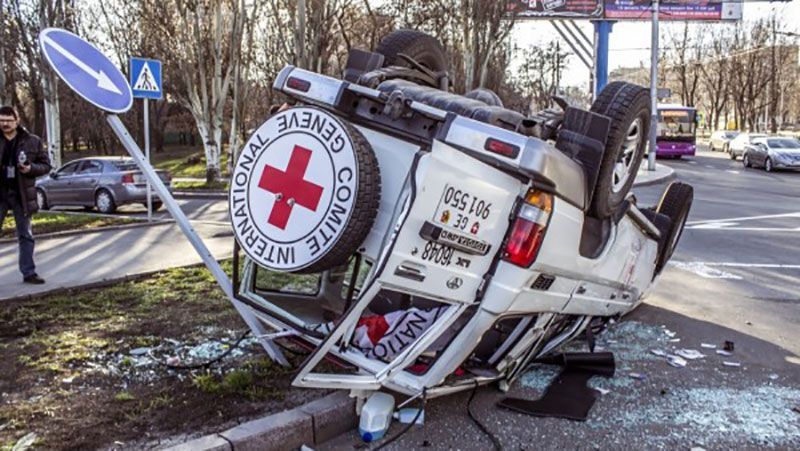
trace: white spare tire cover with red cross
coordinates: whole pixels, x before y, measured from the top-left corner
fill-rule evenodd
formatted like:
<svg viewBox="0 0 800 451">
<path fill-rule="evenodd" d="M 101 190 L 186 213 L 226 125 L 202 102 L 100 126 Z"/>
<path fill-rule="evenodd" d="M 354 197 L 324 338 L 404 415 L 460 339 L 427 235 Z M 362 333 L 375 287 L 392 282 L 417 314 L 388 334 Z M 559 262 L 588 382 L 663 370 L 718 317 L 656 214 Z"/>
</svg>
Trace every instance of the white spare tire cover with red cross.
<svg viewBox="0 0 800 451">
<path fill-rule="evenodd" d="M 246 254 L 259 265 L 271 270 L 289 272 L 317 272 L 344 264 L 363 242 L 373 224 L 380 197 L 380 180 L 378 164 L 370 145 L 359 131 L 328 112 L 315 108 L 300 107 L 289 109 L 275 115 L 260 126 L 241 151 L 231 179 L 229 206 L 235 237 Z"/>
</svg>

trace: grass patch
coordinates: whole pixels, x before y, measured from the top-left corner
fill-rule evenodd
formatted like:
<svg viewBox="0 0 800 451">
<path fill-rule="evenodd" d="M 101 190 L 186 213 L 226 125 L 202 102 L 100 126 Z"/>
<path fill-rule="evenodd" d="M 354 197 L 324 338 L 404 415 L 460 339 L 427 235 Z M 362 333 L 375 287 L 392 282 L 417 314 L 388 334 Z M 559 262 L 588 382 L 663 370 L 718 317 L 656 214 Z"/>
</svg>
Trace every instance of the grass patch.
<svg viewBox="0 0 800 451">
<path fill-rule="evenodd" d="M 70 214 L 50 212 L 41 212 L 33 216 L 32 225 L 34 235 L 41 234 L 65 231 L 80 230 L 89 230 L 101 227 L 134 223 L 139 221 L 129 218 L 100 217 L 91 215 L 81 214 Z M 0 231 L 0 238 L 10 238 L 15 236 L 15 229 L 16 225 L 13 215 L 8 215 L 5 220 Z"/>
<path fill-rule="evenodd" d="M 176 191 L 228 191 L 228 183 L 219 181 L 208 183 L 204 181 L 178 181 L 172 183 L 172 189 Z"/>
<path fill-rule="evenodd" d="M 204 371 L 180 372 L 143 362 L 143 353 L 131 351 L 141 347 L 154 348 L 151 354 L 162 360 L 168 357 L 169 342 L 195 344 L 218 341 L 221 334 L 228 338 L 232 332 L 242 330 L 246 327 L 204 266 L 168 270 L 143 279 L 105 287 L 12 302 L 0 310 L 0 390 L 5 394 L 0 410 L 0 446 L 14 442 L 30 430 L 41 434 L 43 448 L 106 449 L 110 437 L 124 441 L 138 439 L 142 429 L 163 437 L 186 431 L 217 427 L 229 417 L 243 418 L 285 409 L 297 402 L 290 395 L 291 369 L 274 364 L 255 346 L 243 345 L 241 355 L 228 358 Z M 221 264 L 229 275 L 232 269 L 230 260 Z M 183 414 L 188 411 L 193 412 L 190 419 Z"/>
<path fill-rule="evenodd" d="M 206 178 L 206 162 L 204 150 L 201 148 L 182 148 L 168 151 L 158 154 L 152 154 L 153 165 L 158 169 L 168 170 L 173 177 L 200 178 Z M 228 152 L 224 151 L 221 156 L 220 165 L 222 177 L 227 177 Z"/>
<path fill-rule="evenodd" d="M 119 402 L 127 402 L 132 401 L 136 399 L 135 396 L 130 393 L 126 391 L 125 391 L 117 393 L 114 397 L 114 399 Z"/>
</svg>

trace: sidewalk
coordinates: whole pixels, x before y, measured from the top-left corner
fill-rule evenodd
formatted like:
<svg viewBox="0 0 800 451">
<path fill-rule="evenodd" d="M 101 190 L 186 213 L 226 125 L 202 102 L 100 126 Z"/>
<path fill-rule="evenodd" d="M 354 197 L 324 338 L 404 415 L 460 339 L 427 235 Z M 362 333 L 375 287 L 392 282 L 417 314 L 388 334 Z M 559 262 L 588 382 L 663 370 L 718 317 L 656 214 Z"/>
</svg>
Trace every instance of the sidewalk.
<svg viewBox="0 0 800 451">
<path fill-rule="evenodd" d="M 675 173 L 674 169 L 662 163 L 656 163 L 656 171 L 647 171 L 647 160 L 643 160 L 642 163 L 633 185 L 635 187 L 647 186 L 663 182 L 672 179 Z"/>
<path fill-rule="evenodd" d="M 17 265 L 18 248 L 16 242 L 0 245 L 0 300 L 52 291 L 61 288 L 82 286 L 109 280 L 181 266 L 195 264 L 203 262 L 175 223 L 170 223 L 156 226 L 113 231 L 103 231 L 78 235 L 37 240 L 35 255 L 37 271 L 48 283 L 41 285 L 24 284 Z M 233 238 L 230 232 L 230 226 L 223 223 L 208 223 L 193 221 L 192 224 L 214 256 L 219 259 L 232 257 Z"/>
</svg>

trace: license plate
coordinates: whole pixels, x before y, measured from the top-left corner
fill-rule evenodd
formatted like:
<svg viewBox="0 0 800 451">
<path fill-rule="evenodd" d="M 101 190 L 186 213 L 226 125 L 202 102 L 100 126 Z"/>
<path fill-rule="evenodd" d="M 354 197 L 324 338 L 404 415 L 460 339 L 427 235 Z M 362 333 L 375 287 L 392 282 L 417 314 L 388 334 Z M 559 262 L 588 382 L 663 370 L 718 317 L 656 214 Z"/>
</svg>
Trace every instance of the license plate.
<svg viewBox="0 0 800 451">
<path fill-rule="evenodd" d="M 467 190 L 449 184 L 444 187 L 433 221 L 448 228 L 474 235 L 478 235 L 486 222 L 491 216 L 493 207 L 492 203 Z"/>
</svg>

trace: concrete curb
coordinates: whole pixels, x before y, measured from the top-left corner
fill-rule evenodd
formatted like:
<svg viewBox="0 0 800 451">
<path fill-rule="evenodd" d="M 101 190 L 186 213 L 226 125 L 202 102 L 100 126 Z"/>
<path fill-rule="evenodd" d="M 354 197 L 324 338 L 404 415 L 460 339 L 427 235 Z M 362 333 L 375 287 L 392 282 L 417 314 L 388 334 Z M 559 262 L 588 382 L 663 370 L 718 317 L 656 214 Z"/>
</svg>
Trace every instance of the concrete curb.
<svg viewBox="0 0 800 451">
<path fill-rule="evenodd" d="M 640 187 L 652 185 L 661 183 L 676 178 L 675 170 L 673 168 L 663 165 L 662 166 L 668 168 L 664 173 L 657 176 L 651 179 L 640 181 L 634 180 L 633 187 Z"/>
<path fill-rule="evenodd" d="M 88 233 L 94 233 L 99 232 L 121 230 L 166 224 L 174 222 L 173 218 L 166 220 L 159 220 L 151 222 L 144 220 L 138 223 L 134 223 L 112 226 L 99 227 L 94 229 L 69 230 L 35 235 L 34 237 L 36 240 L 40 240 L 52 238 L 57 238 Z M 0 238 L 0 244 L 15 243 L 17 242 L 17 238 Z"/>
<path fill-rule="evenodd" d="M 143 279 L 158 273 L 165 271 L 165 269 L 160 269 L 151 271 L 127 275 L 122 276 L 70 287 L 58 287 L 45 291 L 30 294 L 22 295 L 6 298 L 0 298 L 0 303 L 16 301 L 25 301 L 37 298 L 76 291 L 80 291 L 88 289 L 105 287 L 117 284 L 121 282 L 133 281 Z M 194 265 L 186 265 L 187 267 Z"/>
<path fill-rule="evenodd" d="M 355 402 L 346 391 L 338 391 L 327 396 L 298 407 L 248 422 L 219 433 L 208 435 L 165 449 L 169 451 L 231 451 L 236 450 L 273 451 L 296 449 L 303 445 L 318 445 L 356 427 Z"/>
<path fill-rule="evenodd" d="M 219 200 L 228 198 L 228 192 L 211 191 L 207 192 L 197 191 L 175 191 L 172 193 L 174 198 L 179 199 L 189 200 L 196 199 Z"/>
</svg>

